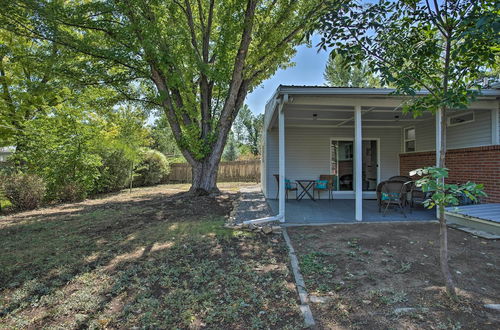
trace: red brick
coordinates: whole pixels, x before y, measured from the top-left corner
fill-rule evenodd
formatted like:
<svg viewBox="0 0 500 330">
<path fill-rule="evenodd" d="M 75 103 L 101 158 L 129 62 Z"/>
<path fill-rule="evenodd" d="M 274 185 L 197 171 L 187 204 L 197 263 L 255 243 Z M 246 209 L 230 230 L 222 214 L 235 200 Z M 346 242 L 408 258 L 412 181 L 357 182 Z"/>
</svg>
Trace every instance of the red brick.
<svg viewBox="0 0 500 330">
<path fill-rule="evenodd" d="M 446 166 L 449 170 L 449 175 L 448 182 L 460 183 L 471 181 L 484 184 L 487 195 L 486 202 L 500 202 L 500 145 L 478 147 L 447 150 L 446 157 Z M 407 175 L 412 170 L 423 167 L 435 165 L 435 161 L 436 157 L 434 152 L 417 152 L 413 153 L 400 154 L 400 175 Z"/>
</svg>

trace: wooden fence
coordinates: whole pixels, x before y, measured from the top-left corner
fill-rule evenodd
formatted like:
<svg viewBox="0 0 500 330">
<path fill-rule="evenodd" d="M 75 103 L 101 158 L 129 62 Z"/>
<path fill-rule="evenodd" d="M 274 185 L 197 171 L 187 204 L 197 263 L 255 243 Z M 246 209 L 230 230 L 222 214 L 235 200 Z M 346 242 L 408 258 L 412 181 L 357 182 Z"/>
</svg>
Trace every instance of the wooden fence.
<svg viewBox="0 0 500 330">
<path fill-rule="evenodd" d="M 219 164 L 218 175 L 218 182 L 260 182 L 260 160 L 251 160 L 247 161 L 242 161 L 222 162 Z M 171 166 L 171 170 L 168 181 L 174 183 L 191 182 L 192 177 L 191 166 L 186 163 L 174 163 L 169 166 Z"/>
</svg>

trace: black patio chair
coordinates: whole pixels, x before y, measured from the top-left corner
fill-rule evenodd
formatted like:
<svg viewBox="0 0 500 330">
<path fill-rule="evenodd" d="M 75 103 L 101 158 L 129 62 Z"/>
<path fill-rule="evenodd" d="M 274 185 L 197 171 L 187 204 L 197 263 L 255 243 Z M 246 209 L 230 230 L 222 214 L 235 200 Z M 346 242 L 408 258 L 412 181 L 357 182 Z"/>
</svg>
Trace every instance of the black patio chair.
<svg viewBox="0 0 500 330">
<path fill-rule="evenodd" d="M 340 176 L 339 181 L 341 189 L 342 188 L 344 188 L 344 190 L 353 190 L 353 175 L 351 174 L 347 174 Z"/>
<path fill-rule="evenodd" d="M 412 178 L 408 176 L 403 176 L 399 175 L 397 176 L 393 176 L 388 179 L 388 181 L 399 181 L 406 182 L 414 180 Z"/>
<path fill-rule="evenodd" d="M 424 201 L 428 199 L 431 193 L 427 192 L 423 192 L 421 188 L 416 186 L 415 182 L 412 182 L 410 187 L 409 196 L 408 201 L 409 199 L 410 213 L 415 208 L 415 204 L 419 204 L 423 205 Z"/>
<path fill-rule="evenodd" d="M 379 213 L 381 212 L 382 202 L 382 186 L 384 185 L 385 181 L 379 182 L 376 188 L 377 203 L 378 207 L 378 211 Z"/>
</svg>

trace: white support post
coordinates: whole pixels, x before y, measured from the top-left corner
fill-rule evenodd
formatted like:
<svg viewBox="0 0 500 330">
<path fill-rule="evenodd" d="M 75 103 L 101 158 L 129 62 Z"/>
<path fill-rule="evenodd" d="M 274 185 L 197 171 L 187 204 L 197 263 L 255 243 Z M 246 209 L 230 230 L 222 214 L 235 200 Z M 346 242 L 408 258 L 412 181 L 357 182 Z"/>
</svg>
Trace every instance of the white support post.
<svg viewBox="0 0 500 330">
<path fill-rule="evenodd" d="M 500 126 L 499 117 L 499 111 L 500 111 L 497 107 L 496 109 L 492 109 L 491 115 L 492 115 L 491 121 L 492 143 L 494 145 L 500 144 L 500 139 L 499 135 L 500 135 L 499 131 L 500 129 L 499 124 Z"/>
<path fill-rule="evenodd" d="M 283 108 L 283 104 L 285 100 L 279 106 L 278 120 L 279 134 L 279 214 L 282 215 L 280 222 L 285 222 L 285 121 Z"/>
<path fill-rule="evenodd" d="M 437 167 L 439 163 L 440 154 L 441 150 L 442 130 L 442 126 L 441 128 L 442 123 L 441 116 L 442 110 L 438 109 L 435 114 L 436 118 L 435 124 L 436 126 L 436 131 L 435 135 L 436 135 L 435 141 L 436 145 L 435 144 L 436 153 L 435 158 L 436 156 L 436 161 L 435 163 Z M 440 209 L 436 208 L 436 218 L 439 218 L 439 210 Z"/>
<path fill-rule="evenodd" d="M 355 106 L 355 125 L 354 148 L 354 165 L 355 173 L 354 177 L 355 189 L 355 217 L 356 221 L 362 221 L 362 202 L 363 204 L 362 195 L 362 125 L 361 106 Z"/>
</svg>

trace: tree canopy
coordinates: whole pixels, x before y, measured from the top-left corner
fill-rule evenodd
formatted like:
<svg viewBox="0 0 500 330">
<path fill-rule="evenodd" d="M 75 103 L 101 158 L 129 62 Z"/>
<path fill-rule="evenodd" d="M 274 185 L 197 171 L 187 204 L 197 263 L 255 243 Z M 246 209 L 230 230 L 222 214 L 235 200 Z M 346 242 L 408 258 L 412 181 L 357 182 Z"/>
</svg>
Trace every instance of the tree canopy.
<svg viewBox="0 0 500 330">
<path fill-rule="evenodd" d="M 368 5 L 355 4 L 343 5 L 340 10 L 336 5 L 323 18 L 316 27 L 323 36 L 319 45 L 322 49 L 333 48 L 333 53 L 342 55 L 349 64 L 358 64 L 366 62 L 370 70 L 379 74 L 383 85 L 393 85 L 398 93 L 414 96 L 418 90 L 429 90 L 429 95 L 412 99 L 405 110 L 412 111 L 417 115 L 426 110 L 435 111 L 443 106 L 449 108 L 464 108 L 477 96 L 482 82 L 477 79 L 484 75 L 484 69 L 498 66 L 495 56 L 500 50 L 498 35 L 500 31 L 499 8 L 498 2 L 486 0 L 478 1 L 445 1 L 441 5 L 436 2 L 422 1 L 383 1 Z"/>
<path fill-rule="evenodd" d="M 242 145 L 248 148 L 251 154 L 255 156 L 260 155 L 261 139 L 263 125 L 264 113 L 254 115 L 249 107 L 245 104 L 240 110 L 236 119 L 233 126 L 234 135 L 236 140 Z"/>
<path fill-rule="evenodd" d="M 332 53 L 327 62 L 323 76 L 328 86 L 337 87 L 380 87 L 380 81 L 376 78 L 374 74 L 370 72 L 367 64 L 363 62 L 357 65 L 349 63 L 339 54 Z"/>
<path fill-rule="evenodd" d="M 275 72 L 278 68 L 287 66 L 295 52 L 294 47 L 302 42 L 305 31 L 310 28 L 325 7 L 326 2 L 322 0 L 297 1 L 287 0 L 246 0 L 224 1 L 177 0 L 169 1 L 152 0 L 138 1 L 61 1 L 22 0 L 3 3 L 0 14 L 0 27 L 35 40 L 45 40 L 79 54 L 67 70 L 83 84 L 107 84 L 129 100 L 135 100 L 164 111 L 178 145 L 187 161 L 193 166 L 193 191 L 210 191 L 215 189 L 216 170 L 232 123 L 243 103 L 247 93 Z"/>
</svg>

